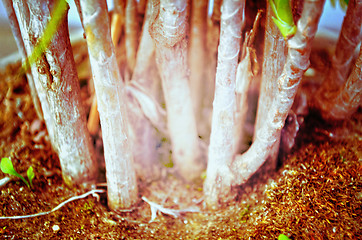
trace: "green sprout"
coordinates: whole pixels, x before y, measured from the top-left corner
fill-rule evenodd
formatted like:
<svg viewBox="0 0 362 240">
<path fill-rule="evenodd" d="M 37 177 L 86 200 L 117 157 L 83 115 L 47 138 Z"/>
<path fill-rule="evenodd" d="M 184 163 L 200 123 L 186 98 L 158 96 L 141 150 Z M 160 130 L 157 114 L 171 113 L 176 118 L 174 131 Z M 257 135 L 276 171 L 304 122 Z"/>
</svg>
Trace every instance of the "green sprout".
<svg viewBox="0 0 362 240">
<path fill-rule="evenodd" d="M 289 0 L 269 0 L 270 5 L 273 12 L 275 16 L 272 17 L 273 20 L 275 24 L 276 24 L 284 38 L 287 39 L 291 38 L 296 33 L 297 29 L 296 25 L 294 23 L 293 16 Z"/>
<path fill-rule="evenodd" d="M 290 240 L 290 238 L 283 234 L 281 234 L 278 236 L 278 240 Z"/>
<path fill-rule="evenodd" d="M 33 186 L 32 182 L 35 176 L 34 172 L 32 167 L 29 167 L 27 171 L 27 175 L 29 182 L 21 175 L 15 170 L 11 161 L 9 158 L 2 158 L 1 160 L 0 167 L 1 171 L 7 174 L 20 178 L 29 188 L 33 188 Z"/>
</svg>

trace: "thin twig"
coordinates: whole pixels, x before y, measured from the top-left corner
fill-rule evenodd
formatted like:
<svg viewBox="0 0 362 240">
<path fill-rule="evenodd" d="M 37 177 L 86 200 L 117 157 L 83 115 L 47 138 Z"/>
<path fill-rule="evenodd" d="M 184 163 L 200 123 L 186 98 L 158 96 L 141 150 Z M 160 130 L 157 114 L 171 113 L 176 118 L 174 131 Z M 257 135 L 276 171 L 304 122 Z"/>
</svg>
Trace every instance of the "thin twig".
<svg viewBox="0 0 362 240">
<path fill-rule="evenodd" d="M 42 212 L 34 214 L 18 216 L 2 216 L 1 215 L 0 220 L 19 219 L 23 219 L 28 218 L 41 216 L 49 214 L 58 210 L 66 204 L 72 201 L 78 200 L 86 197 L 91 194 L 93 195 L 97 193 L 103 193 L 106 191 L 104 190 L 98 189 L 94 189 L 92 190 L 87 192 L 79 196 L 76 196 L 72 197 L 65 201 L 61 203 L 51 210 L 46 212 Z"/>
</svg>

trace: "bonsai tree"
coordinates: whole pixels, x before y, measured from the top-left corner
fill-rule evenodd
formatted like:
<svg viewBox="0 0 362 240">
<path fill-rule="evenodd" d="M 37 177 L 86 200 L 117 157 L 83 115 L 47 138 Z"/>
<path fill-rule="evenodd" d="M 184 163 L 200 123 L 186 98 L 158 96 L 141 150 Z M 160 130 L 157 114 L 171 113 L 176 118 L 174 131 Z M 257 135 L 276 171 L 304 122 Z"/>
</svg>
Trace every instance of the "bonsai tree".
<svg viewBox="0 0 362 240">
<path fill-rule="evenodd" d="M 231 187 L 245 183 L 258 169 L 266 160 L 273 149 L 275 142 L 279 140 L 281 131 L 284 125 L 285 120 L 291 107 L 300 82 L 304 73 L 307 69 L 309 65 L 309 56 L 311 49 L 311 43 L 317 30 L 318 23 L 323 9 L 324 1 L 305 1 L 302 15 L 298 22 L 295 35 L 291 37 L 295 33 L 288 31 L 282 32 L 287 40 L 288 50 L 288 54 L 283 70 L 277 81 L 278 86 L 270 89 L 261 89 L 261 96 L 263 91 L 271 92 L 274 96 L 270 98 L 271 103 L 269 109 L 265 110 L 266 114 L 260 127 L 256 126 L 255 140 L 248 150 L 243 155 L 233 155 L 234 142 L 232 140 L 232 136 L 234 124 L 233 113 L 235 101 L 235 84 L 236 64 L 234 62 L 233 78 L 224 77 L 223 80 L 228 80 L 229 92 L 223 96 L 226 99 L 219 108 L 223 110 L 217 113 L 218 87 L 225 89 L 225 84 L 216 84 L 213 115 L 212 130 L 210 140 L 207 176 L 204 186 L 205 200 L 208 206 L 215 208 L 219 205 L 219 201 L 223 201 L 230 198 Z M 273 4 L 274 11 L 277 20 L 292 29 L 294 24 L 289 5 L 289 1 L 279 1 L 275 4 L 270 1 L 269 4 Z M 237 13 L 241 7 L 237 5 L 233 5 L 227 1 L 224 1 L 222 7 L 223 9 L 221 17 L 222 21 L 233 17 L 233 13 Z M 226 55 L 221 51 L 227 48 L 231 44 L 222 47 L 223 25 L 221 25 L 220 41 L 219 50 L 219 65 L 222 63 L 220 59 Z M 232 51 L 227 55 L 227 59 L 236 58 L 235 49 L 234 56 Z M 227 150 L 228 156 L 222 155 L 222 149 Z M 234 31 L 233 34 L 228 34 L 228 36 L 237 36 Z M 216 136 L 216 131 L 220 131 L 220 135 Z M 214 139 L 220 143 L 213 144 Z M 222 70 L 218 65 L 218 72 Z M 222 123 L 225 127 L 219 127 Z M 266 31 L 270 30 L 266 27 Z"/>
<path fill-rule="evenodd" d="M 206 177 L 203 190 L 207 207 L 216 208 L 223 202 L 235 197 L 232 188 L 243 184 L 266 162 L 271 169 L 275 167 L 281 133 L 304 73 L 308 68 L 312 44 L 325 1 L 305 0 L 300 18 L 293 15 L 290 0 L 271 0 L 267 2 L 262 76 L 253 143 L 247 151 L 241 154 L 241 143 L 247 110 L 247 92 L 253 77 L 252 61 L 255 54 L 253 43 L 262 12 L 257 13 L 253 28 L 244 35 L 243 30 L 248 1 L 239 0 L 210 1 L 209 9 L 214 9 L 206 17 L 206 2 L 179 0 L 124 1 L 115 1 L 115 10 L 110 24 L 106 0 L 76 0 L 84 29 L 92 71 L 96 96 L 88 122 L 93 134 L 98 132 L 96 117 L 98 108 L 101 123 L 106 169 L 108 204 L 112 210 L 130 209 L 138 200 L 137 177 L 144 180 L 159 176 L 161 166 L 159 162 L 160 135 L 166 136 L 171 143 L 172 158 L 176 174 L 186 182 L 201 176 L 207 158 Z M 34 105 L 39 100 L 42 111 L 38 111 L 45 121 L 53 147 L 59 155 L 64 179 L 67 184 L 80 184 L 94 181 L 97 174 L 97 164 L 86 126 L 85 113 L 80 102 L 79 87 L 68 34 L 66 14 L 68 7 L 64 0 L 60 0 L 54 4 L 46 1 L 20 1 L 4 0 L 19 48 L 25 63 L 23 69 L 27 70 L 29 85 L 34 81 L 33 95 Z M 361 39 L 361 0 L 350 0 L 347 12 L 331 67 L 323 84 L 314 98 L 310 97 L 309 102 L 311 106 L 317 108 L 326 119 L 339 119 L 350 115 L 360 106 L 361 88 L 361 51 L 348 77 L 348 71 L 353 60 L 351 56 Z M 116 53 L 122 43 L 127 62 L 127 67 L 117 65 Z M 142 30 L 138 29 L 138 13 L 145 14 Z M 212 111 L 210 139 L 208 139 L 208 114 Z M 336 72 L 340 76 L 335 82 L 332 77 Z M 210 63 L 204 61 L 207 55 L 211 58 Z M 203 153 L 209 141 L 208 152 Z M 162 93 L 160 97 L 160 84 L 161 80 Z M 208 81 L 203 80 L 204 76 L 208 76 Z M 165 109 L 161 107 L 164 99 Z M 190 18 L 191 30 L 188 24 Z"/>
</svg>

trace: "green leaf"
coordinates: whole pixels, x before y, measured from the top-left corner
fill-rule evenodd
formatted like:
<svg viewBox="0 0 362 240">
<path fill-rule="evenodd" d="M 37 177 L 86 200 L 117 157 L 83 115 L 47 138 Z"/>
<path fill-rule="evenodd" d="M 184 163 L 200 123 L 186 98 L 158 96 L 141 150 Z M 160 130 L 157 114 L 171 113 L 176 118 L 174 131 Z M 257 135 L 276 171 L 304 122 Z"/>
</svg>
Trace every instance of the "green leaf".
<svg viewBox="0 0 362 240">
<path fill-rule="evenodd" d="M 290 240 L 290 238 L 283 234 L 281 234 L 278 236 L 278 240 Z"/>
<path fill-rule="evenodd" d="M 269 0 L 269 3 L 272 10 L 275 16 L 272 17 L 273 20 L 275 24 L 276 24 L 284 38 L 287 39 L 291 38 L 296 33 L 297 29 L 294 23 L 292 10 L 291 9 L 290 5 L 289 0 Z"/>
<path fill-rule="evenodd" d="M 16 171 L 14 168 L 12 163 L 10 159 L 8 158 L 2 158 L 0 165 L 0 167 L 1 171 L 5 173 L 5 174 L 9 174 L 13 176 L 18 177 L 30 188 L 30 186 L 27 180 L 22 176 L 18 173 Z"/>
<path fill-rule="evenodd" d="M 32 182 L 35 176 L 35 174 L 33 170 L 32 166 L 30 166 L 27 171 L 27 174 L 31 189 L 32 187 L 33 189 L 33 185 Z"/>
</svg>

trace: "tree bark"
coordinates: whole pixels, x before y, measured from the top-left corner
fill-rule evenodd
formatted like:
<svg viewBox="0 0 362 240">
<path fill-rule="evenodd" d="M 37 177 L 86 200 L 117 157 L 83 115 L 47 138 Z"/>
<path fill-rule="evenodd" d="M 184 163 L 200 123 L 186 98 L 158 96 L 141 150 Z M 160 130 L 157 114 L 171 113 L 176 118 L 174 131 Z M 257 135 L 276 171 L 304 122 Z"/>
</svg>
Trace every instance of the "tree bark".
<svg viewBox="0 0 362 240">
<path fill-rule="evenodd" d="M 284 125 L 285 120 L 292 105 L 297 89 L 302 78 L 303 74 L 309 65 L 309 57 L 311 49 L 311 43 L 314 38 L 318 25 L 320 16 L 323 10 L 324 1 L 316 1 L 310 0 L 305 2 L 302 15 L 298 23 L 297 32 L 295 36 L 288 40 L 288 56 L 282 73 L 278 79 L 278 86 L 267 116 L 265 121 L 258 130 L 254 141 L 251 147 L 244 154 L 236 156 L 233 161 L 226 162 L 220 161 L 212 167 L 218 169 L 222 169 L 226 174 L 219 174 L 216 178 L 212 175 L 215 179 L 212 184 L 208 183 L 209 174 L 209 165 L 205 187 L 205 201 L 208 206 L 212 208 L 217 208 L 220 202 L 230 199 L 231 187 L 243 184 L 249 179 L 266 160 L 275 143 L 280 137 L 280 133 Z M 232 152 L 232 146 L 227 147 L 222 148 Z M 213 174 L 211 169 L 210 173 Z"/>
<path fill-rule="evenodd" d="M 154 10 L 150 27 L 150 33 L 155 43 L 156 49 L 156 60 L 161 77 L 163 90 L 166 103 L 168 127 L 172 145 L 172 156 L 177 170 L 184 179 L 190 180 L 199 176 L 203 167 L 200 158 L 200 150 L 196 126 L 195 116 L 193 110 L 189 85 L 188 80 L 187 53 L 187 42 L 186 38 L 187 26 L 187 0 L 162 0 L 159 2 L 156 0 L 153 3 L 153 10 Z"/>
<path fill-rule="evenodd" d="M 268 113 L 272 103 L 278 91 L 278 82 L 276 81 L 282 72 L 286 60 L 287 52 L 287 48 L 285 40 L 277 27 L 272 20 L 273 13 L 268 0 L 267 2 L 267 8 L 265 30 L 264 47 L 264 51 L 262 73 L 258 103 L 254 131 L 254 141 L 256 137 L 256 134 L 263 125 L 266 120 L 267 122 Z M 268 168 L 272 169 L 276 168 L 280 142 L 280 136 L 277 136 L 277 139 L 269 152 L 268 160 Z"/>
<path fill-rule="evenodd" d="M 309 59 L 311 48 L 311 44 L 316 32 L 321 14 L 323 10 L 324 1 L 317 1 L 309 0 L 304 3 L 302 15 L 297 26 L 297 32 L 294 37 L 288 40 L 288 53 L 285 65 L 282 73 L 279 77 L 277 82 L 278 84 L 277 91 L 270 106 L 266 120 L 256 133 L 256 137 L 252 145 L 246 153 L 237 156 L 231 167 L 235 177 L 234 185 L 239 185 L 245 183 L 249 178 L 266 160 L 275 143 L 280 137 L 280 133 L 284 125 L 285 120 L 292 105 L 300 82 L 304 73 L 309 65 Z"/>
<path fill-rule="evenodd" d="M 361 41 L 362 33 L 361 35 L 362 21 L 362 0 L 350 0 L 348 6 L 339 37 L 329 70 L 324 81 L 314 97 L 316 107 L 320 109 L 329 108 L 322 105 L 329 105 L 329 103 L 336 94 L 341 86 L 345 83 L 349 73 L 351 63 L 354 57 L 354 52 L 357 46 Z"/>
<path fill-rule="evenodd" d="M 329 101 L 325 102 L 321 107 L 321 113 L 324 119 L 339 120 L 345 119 L 352 115 L 358 108 L 361 104 L 362 86 L 362 48 L 361 46 L 358 59 L 356 61 L 352 71 L 345 84 L 340 87 L 339 91 L 335 92 L 334 91 L 334 95 L 330 96 Z"/>
<path fill-rule="evenodd" d="M 91 143 L 89 134 L 86 127 L 86 119 L 84 110 L 81 104 L 80 95 L 80 90 L 74 61 L 69 38 L 67 18 L 65 14 L 50 44 L 36 64 L 32 64 L 31 69 L 42 106 L 44 117 L 52 144 L 59 156 L 63 178 L 66 184 L 70 185 L 91 182 L 96 180 L 98 170 L 93 147 Z M 13 3 L 18 20 L 25 48 L 28 56 L 32 53 L 35 45 L 43 33 L 51 13 L 54 8 L 54 5 L 45 1 L 30 1 L 14 0 Z"/>
<path fill-rule="evenodd" d="M 138 41 L 138 28 L 137 9 L 137 5 L 136 0 L 127 0 L 125 12 L 126 13 L 125 24 L 125 32 L 126 50 L 127 60 L 128 70 L 132 73 L 135 66 Z"/>
<path fill-rule="evenodd" d="M 205 78 L 206 55 L 206 48 L 205 44 L 206 40 L 206 34 L 207 6 L 207 0 L 192 0 L 191 14 L 190 37 L 189 53 L 188 55 L 190 71 L 190 84 L 191 94 L 199 135 L 203 136 L 207 135 L 207 128 L 203 127 L 206 126 L 203 111 L 203 99 L 205 95 L 204 87 L 207 83 Z"/>
<path fill-rule="evenodd" d="M 220 35 L 220 17 L 221 15 L 220 10 L 221 4 L 221 0 L 213 0 L 213 11 L 208 13 L 207 24 L 207 34 L 206 45 L 207 51 L 206 57 L 208 60 L 206 63 L 207 72 L 206 70 L 206 83 L 203 90 L 204 94 L 202 101 L 203 101 L 203 105 L 202 114 L 204 117 L 204 122 L 203 126 L 199 128 L 200 134 L 208 143 L 209 139 L 211 130 L 212 108 L 212 104 L 214 99 L 215 87 L 215 82 L 217 63 L 217 54 Z"/>
<path fill-rule="evenodd" d="M 224 0 L 222 4 L 221 13 L 221 18 L 220 41 L 218 49 L 218 61 L 216 77 L 215 94 L 213 105 L 212 124 L 208 157 L 207 176 L 204 185 L 205 202 L 209 206 L 216 206 L 219 198 L 228 198 L 224 193 L 230 193 L 230 188 L 233 180 L 232 173 L 229 168 L 232 161 L 235 147 L 234 138 L 235 122 L 234 113 L 236 109 L 236 102 L 235 83 L 238 60 L 240 49 L 241 35 L 245 1 Z"/>
<path fill-rule="evenodd" d="M 86 38 L 95 86 L 102 131 L 106 168 L 108 202 L 108 206 L 113 210 L 117 210 L 131 207 L 137 200 L 137 188 L 135 172 L 133 162 L 133 156 L 129 140 L 128 131 L 129 124 L 126 109 L 124 81 L 122 81 L 116 61 L 115 52 L 112 42 L 108 17 L 107 2 L 102 0 L 81 0 L 80 3 L 82 11 Z"/>
</svg>

